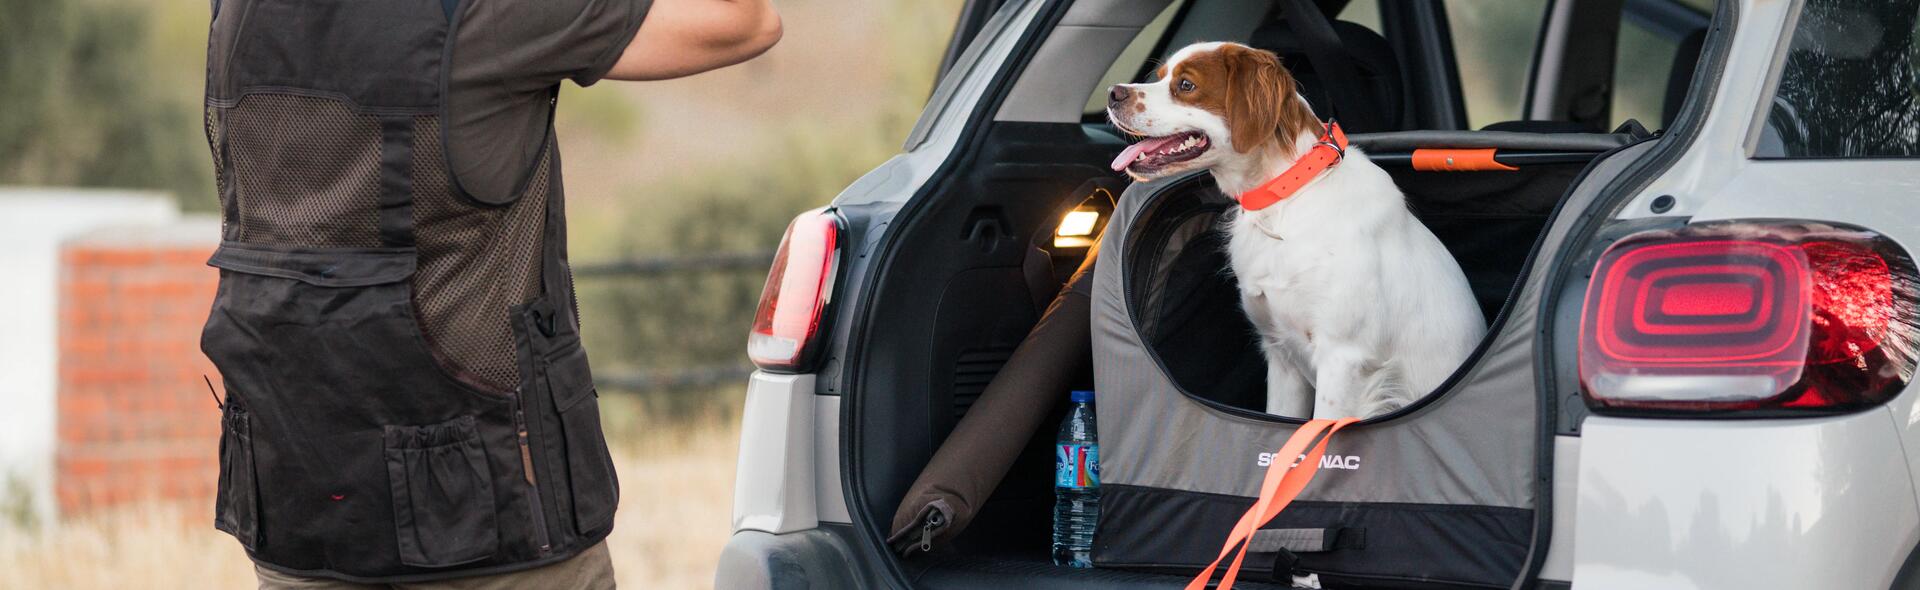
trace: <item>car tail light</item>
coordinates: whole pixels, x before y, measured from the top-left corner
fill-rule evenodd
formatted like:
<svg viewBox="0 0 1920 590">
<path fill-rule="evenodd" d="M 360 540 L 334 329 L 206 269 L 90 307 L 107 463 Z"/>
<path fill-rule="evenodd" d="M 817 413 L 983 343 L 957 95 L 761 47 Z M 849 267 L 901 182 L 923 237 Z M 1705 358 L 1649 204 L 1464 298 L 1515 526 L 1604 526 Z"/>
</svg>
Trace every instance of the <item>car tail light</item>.
<svg viewBox="0 0 1920 590">
<path fill-rule="evenodd" d="M 839 270 L 843 222 L 833 211 L 823 208 L 802 213 L 790 223 L 778 249 L 761 296 L 748 341 L 748 356 L 759 368 L 775 371 L 801 371 L 807 369 L 815 353 Z"/>
<path fill-rule="evenodd" d="M 1586 400 L 1598 411 L 1738 412 L 1743 415 L 1794 414 L 1843 411 L 1883 402 L 1901 390 L 1912 377 L 1915 330 L 1913 264 L 1899 248 L 1875 233 L 1808 224 L 1725 223 L 1638 234 L 1622 239 L 1602 254 L 1588 287 L 1580 333 L 1579 369 Z"/>
</svg>

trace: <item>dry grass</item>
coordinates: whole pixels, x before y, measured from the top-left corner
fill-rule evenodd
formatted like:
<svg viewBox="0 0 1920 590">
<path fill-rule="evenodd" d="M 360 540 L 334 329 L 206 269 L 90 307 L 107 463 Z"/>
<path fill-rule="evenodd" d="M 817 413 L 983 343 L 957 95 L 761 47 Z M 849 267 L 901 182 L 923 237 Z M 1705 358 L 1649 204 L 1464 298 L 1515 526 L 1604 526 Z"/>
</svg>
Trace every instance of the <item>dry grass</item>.
<svg viewBox="0 0 1920 590">
<path fill-rule="evenodd" d="M 607 410 L 625 414 L 620 419 L 610 419 L 623 495 L 610 545 L 620 586 L 628 588 L 704 588 L 710 586 L 720 548 L 728 538 L 738 427 L 734 403 L 694 412 L 675 412 L 675 418 L 649 417 L 635 405 L 607 397 Z M 211 528 L 210 502 L 192 506 L 149 504 L 34 531 L 0 529 L 0 588 L 139 588 L 155 590 L 256 587 L 250 563 L 235 541 Z"/>
<path fill-rule="evenodd" d="M 255 586 L 250 563 L 235 541 L 211 528 L 211 509 L 153 504 L 67 523 L 53 529 L 34 531 L 7 531 L 0 534 L 0 588 L 147 588 L 151 589 L 246 588 Z"/>
<path fill-rule="evenodd" d="M 733 395 L 728 403 L 672 419 L 650 418 L 641 410 L 628 411 L 628 416 L 639 416 L 623 428 L 619 421 L 609 419 L 610 437 L 617 441 L 615 450 L 622 487 L 621 503 L 610 545 L 620 586 L 628 588 L 710 588 L 720 551 L 731 532 L 731 505 L 739 438 L 738 397 Z M 607 404 L 603 409 L 620 411 L 620 404 Z"/>
</svg>

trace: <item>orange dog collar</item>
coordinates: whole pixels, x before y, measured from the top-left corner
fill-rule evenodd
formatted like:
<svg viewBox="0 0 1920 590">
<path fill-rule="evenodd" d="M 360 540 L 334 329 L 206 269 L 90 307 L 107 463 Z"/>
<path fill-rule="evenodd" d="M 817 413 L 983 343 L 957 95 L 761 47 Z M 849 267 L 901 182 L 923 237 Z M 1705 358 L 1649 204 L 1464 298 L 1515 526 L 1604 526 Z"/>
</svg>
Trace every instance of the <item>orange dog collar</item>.
<svg viewBox="0 0 1920 590">
<path fill-rule="evenodd" d="M 1348 145 L 1347 139 L 1337 122 L 1329 121 L 1326 126 L 1326 131 L 1309 152 L 1297 160 L 1295 164 L 1281 174 L 1258 187 L 1238 196 L 1237 200 L 1244 209 L 1251 211 L 1261 210 L 1294 195 L 1299 189 L 1342 160 Z"/>
</svg>

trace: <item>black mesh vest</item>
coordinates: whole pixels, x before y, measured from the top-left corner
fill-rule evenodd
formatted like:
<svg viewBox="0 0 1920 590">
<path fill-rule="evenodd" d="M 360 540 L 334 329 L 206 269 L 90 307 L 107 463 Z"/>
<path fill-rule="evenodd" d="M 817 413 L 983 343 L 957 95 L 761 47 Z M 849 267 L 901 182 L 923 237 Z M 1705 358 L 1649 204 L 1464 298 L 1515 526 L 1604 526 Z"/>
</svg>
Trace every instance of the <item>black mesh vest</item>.
<svg viewBox="0 0 1920 590">
<path fill-rule="evenodd" d="M 380 582 L 412 581 L 515 570 L 561 561 L 602 540 L 611 529 L 618 492 L 578 326 L 565 251 L 560 162 L 550 129 L 551 96 L 545 102 L 549 128 L 522 148 L 528 157 L 511 194 L 474 198 L 448 169 L 447 70 L 458 13 L 453 0 L 225 0 L 218 3 L 209 43 L 206 125 L 223 211 L 223 241 L 208 264 L 220 269 L 220 286 L 201 341 L 226 383 L 216 527 L 235 536 L 262 566 L 294 574 Z"/>
</svg>

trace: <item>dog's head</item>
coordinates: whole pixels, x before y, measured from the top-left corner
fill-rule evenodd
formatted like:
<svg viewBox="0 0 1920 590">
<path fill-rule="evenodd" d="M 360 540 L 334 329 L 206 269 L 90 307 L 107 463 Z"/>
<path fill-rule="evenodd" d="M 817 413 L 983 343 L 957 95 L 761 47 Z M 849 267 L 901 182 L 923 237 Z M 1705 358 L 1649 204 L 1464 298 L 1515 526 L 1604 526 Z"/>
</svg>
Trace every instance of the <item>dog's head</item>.
<svg viewBox="0 0 1920 590">
<path fill-rule="evenodd" d="M 1156 81 L 1112 86 L 1107 111 L 1110 121 L 1124 132 L 1148 138 L 1125 149 L 1113 163 L 1114 170 L 1124 170 L 1137 179 L 1148 180 L 1195 169 L 1212 168 L 1236 158 L 1255 158 L 1259 150 L 1272 148 L 1291 158 L 1295 137 L 1305 131 L 1318 129 L 1318 121 L 1296 90 L 1296 82 L 1274 53 L 1234 43 L 1200 43 L 1180 49 L 1157 72 Z"/>
</svg>

